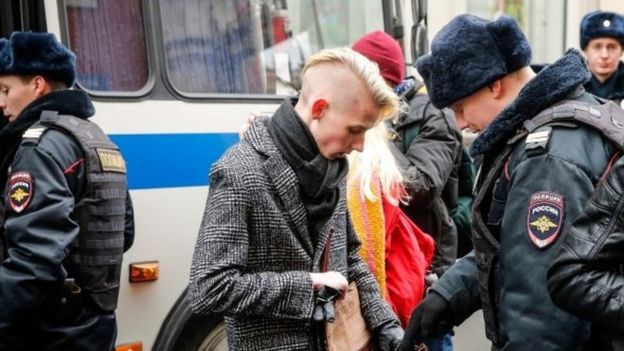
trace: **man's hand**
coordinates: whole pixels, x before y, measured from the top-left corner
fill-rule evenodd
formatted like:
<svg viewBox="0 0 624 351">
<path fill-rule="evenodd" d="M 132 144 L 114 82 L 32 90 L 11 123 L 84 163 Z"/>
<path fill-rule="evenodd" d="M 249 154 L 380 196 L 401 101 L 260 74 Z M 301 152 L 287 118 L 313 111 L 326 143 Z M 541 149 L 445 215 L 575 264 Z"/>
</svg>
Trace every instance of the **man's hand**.
<svg viewBox="0 0 624 351">
<path fill-rule="evenodd" d="M 392 320 L 387 322 L 376 328 L 377 345 L 380 351 L 399 351 L 401 346 L 401 342 L 405 333 L 397 321 Z"/>
<path fill-rule="evenodd" d="M 431 291 L 412 313 L 408 326 L 405 331 L 405 335 L 401 346 L 401 350 L 414 350 L 415 345 L 425 340 L 440 336 L 451 330 L 453 326 L 453 320 L 452 311 L 447 300 L 434 291 Z"/>
<path fill-rule="evenodd" d="M 348 281 L 341 273 L 334 271 L 329 272 L 317 273 L 309 273 L 312 280 L 314 290 L 316 291 L 320 289 L 324 286 L 330 287 L 339 291 L 341 295 L 344 295 L 348 286 Z"/>
<path fill-rule="evenodd" d="M 244 123 L 240 126 L 239 131 L 239 137 L 241 140 L 244 139 L 244 135 L 251 125 L 256 118 L 263 115 L 261 112 L 257 111 L 252 111 Z"/>
</svg>

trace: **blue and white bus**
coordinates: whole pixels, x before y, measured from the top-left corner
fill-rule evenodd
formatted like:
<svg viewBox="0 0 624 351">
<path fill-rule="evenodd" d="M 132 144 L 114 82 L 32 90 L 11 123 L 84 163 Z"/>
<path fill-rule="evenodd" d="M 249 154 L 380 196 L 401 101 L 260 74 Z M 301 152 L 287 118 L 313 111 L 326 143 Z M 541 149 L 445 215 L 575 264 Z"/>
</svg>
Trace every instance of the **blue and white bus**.
<svg viewBox="0 0 624 351">
<path fill-rule="evenodd" d="M 130 284 L 129 269 L 124 268 L 118 311 L 118 350 L 228 350 L 221 316 L 200 317 L 192 315 L 185 298 L 191 258 L 207 195 L 209 166 L 230 146 L 238 140 L 238 129 L 251 111 L 272 112 L 284 96 L 295 94 L 299 84 L 298 75 L 308 55 L 324 48 L 349 45 L 364 33 L 374 30 L 384 30 L 397 38 L 405 50 L 407 62 L 412 62 L 417 53 L 427 50 L 427 23 L 430 35 L 455 15 L 462 12 L 472 12 L 486 17 L 514 10 L 537 48 L 537 57 L 543 61 L 551 60 L 567 46 L 579 28 L 575 18 L 610 1 L 528 0 L 438 0 L 429 4 L 424 0 L 2 0 L 0 4 L 0 35 L 7 37 L 14 29 L 53 32 L 76 53 L 78 67 L 77 88 L 88 92 L 96 105 L 95 120 L 120 147 L 127 162 L 129 185 L 135 208 L 136 236 L 134 246 L 124 255 L 124 266 L 149 261 L 148 273 L 158 269 L 158 279 Z M 561 11 L 565 16 L 546 17 L 546 14 Z"/>
</svg>

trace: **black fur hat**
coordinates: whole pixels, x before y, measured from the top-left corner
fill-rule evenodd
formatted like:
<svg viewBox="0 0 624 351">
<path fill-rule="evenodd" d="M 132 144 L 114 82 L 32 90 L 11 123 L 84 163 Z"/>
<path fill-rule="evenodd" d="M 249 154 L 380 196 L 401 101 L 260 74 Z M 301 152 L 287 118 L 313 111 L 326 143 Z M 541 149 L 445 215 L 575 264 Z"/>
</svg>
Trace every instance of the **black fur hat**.
<svg viewBox="0 0 624 351">
<path fill-rule="evenodd" d="M 493 21 L 486 20 L 472 15 L 464 14 L 454 18 L 433 38 L 431 45 L 431 53 L 422 57 L 417 60 L 417 68 L 426 85 L 429 96 L 434 106 L 444 108 L 469 95 L 500 78 L 530 64 L 531 58 L 531 51 L 528 41 L 512 17 L 503 16 Z"/>
<path fill-rule="evenodd" d="M 592 39 L 600 37 L 611 37 L 617 39 L 624 48 L 624 17 L 618 14 L 611 12 L 599 11 L 591 12 L 584 16 L 581 22 L 580 31 L 580 47 L 584 50 Z"/>
<path fill-rule="evenodd" d="M 31 75 L 41 75 L 49 79 L 65 83 L 68 87 L 72 86 L 75 80 L 76 75 L 75 62 L 75 55 L 58 41 L 53 34 L 47 33 L 21 32 L 13 32 L 8 40 L 4 38 L 0 39 L 0 74 Z"/>
</svg>

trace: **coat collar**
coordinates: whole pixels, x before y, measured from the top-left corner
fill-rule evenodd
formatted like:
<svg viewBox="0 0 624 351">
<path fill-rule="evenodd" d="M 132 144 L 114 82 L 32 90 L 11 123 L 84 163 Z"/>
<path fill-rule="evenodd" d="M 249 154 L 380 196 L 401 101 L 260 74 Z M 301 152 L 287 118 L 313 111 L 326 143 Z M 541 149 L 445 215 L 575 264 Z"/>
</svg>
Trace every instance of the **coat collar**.
<svg viewBox="0 0 624 351">
<path fill-rule="evenodd" d="M 474 142 L 471 151 L 472 157 L 477 157 L 495 148 L 499 143 L 507 140 L 514 135 L 524 121 L 532 118 L 544 109 L 565 98 L 571 94 L 591 78 L 584 58 L 578 50 L 569 49 L 562 58 L 545 68 L 523 87 L 516 99 L 495 118 L 492 122 L 477 138 Z"/>
<path fill-rule="evenodd" d="M 620 62 L 616 71 L 606 82 L 600 83 L 597 78 L 593 74 L 590 81 L 585 84 L 586 89 L 593 94 L 606 99 L 616 100 L 624 98 L 624 63 Z M 607 86 L 605 85 L 610 85 L 610 91 L 607 89 L 603 92 L 599 91 L 601 87 Z M 608 96 L 604 96 L 605 92 L 608 93 Z"/>
<path fill-rule="evenodd" d="M 294 172 L 285 160 L 272 140 L 268 130 L 269 117 L 258 117 L 245 133 L 244 138 L 254 149 L 266 158 L 262 168 L 275 188 L 293 225 L 293 229 L 305 250 L 312 259 L 315 265 L 319 264 L 326 242 L 334 231 L 333 224 L 339 211 L 334 211 L 331 217 L 322 227 L 318 236 L 318 241 L 315 247 L 312 242 L 308 227 L 306 211 L 301 198 L 298 180 Z M 341 197 L 344 197 L 344 180 L 341 189 Z M 341 206 L 339 201 L 337 209 Z"/>
</svg>

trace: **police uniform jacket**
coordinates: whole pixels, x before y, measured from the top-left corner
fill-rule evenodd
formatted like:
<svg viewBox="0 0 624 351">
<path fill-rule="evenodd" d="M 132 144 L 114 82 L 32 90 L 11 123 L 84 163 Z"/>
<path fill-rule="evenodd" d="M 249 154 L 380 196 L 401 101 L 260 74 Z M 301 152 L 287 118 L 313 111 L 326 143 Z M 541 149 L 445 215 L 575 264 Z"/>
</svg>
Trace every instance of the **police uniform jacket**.
<svg viewBox="0 0 624 351">
<path fill-rule="evenodd" d="M 435 108 L 425 94 L 414 94 L 405 97 L 409 99 L 409 111 L 391 125 L 397 134 L 392 144 L 395 157 L 404 174 L 404 181 L 410 196 L 409 204 L 402 206 L 406 214 L 424 231 L 433 237 L 436 243 L 435 254 L 430 268 L 440 277 L 455 261 L 457 256 L 457 229 L 451 215 L 457 205 L 458 189 L 458 170 L 461 159 L 461 134 L 457 128 L 452 114 Z"/>
<path fill-rule="evenodd" d="M 2 156 L 0 167 L 0 176 L 3 186 L 2 206 L 4 211 L 3 240 L 3 259 L 0 269 L 0 350 L 111 350 L 114 346 L 116 327 L 114 313 L 101 311 L 88 301 L 88 297 L 80 295 L 82 300 L 63 298 L 69 293 L 65 284 L 67 278 L 72 278 L 76 268 L 69 259 L 80 230 L 73 208 L 84 190 L 86 178 L 83 162 L 85 157 L 76 140 L 59 130 L 47 130 L 40 135 L 24 135 L 26 130 L 40 119 L 41 111 L 48 110 L 85 119 L 94 114 L 94 109 L 87 95 L 80 91 L 67 90 L 47 94 L 33 102 L 23 110 L 17 120 L 5 126 L 0 133 L 0 145 Z"/>
<path fill-rule="evenodd" d="M 230 149 L 212 168 L 210 174 L 210 188 L 203 221 L 199 233 L 192 264 L 189 291 L 193 310 L 199 314 L 224 313 L 230 350 L 322 350 L 323 339 L 319 326 L 311 322 L 315 298 L 309 272 L 319 272 L 322 253 L 326 243 L 330 239 L 329 271 L 338 271 L 358 286 L 361 301 L 362 313 L 369 327 L 374 328 L 387 321 L 396 319 L 388 304 L 382 299 L 376 282 L 357 252 L 360 244 L 350 222 L 345 197 L 344 183 L 341 188 L 339 200 L 331 217 L 320 229 L 316 243 L 311 240 L 304 205 L 301 199 L 297 177 L 274 143 L 267 129 L 268 118 L 253 123 L 240 143 Z"/>
<path fill-rule="evenodd" d="M 474 142 L 472 153 L 483 156 L 476 187 L 477 193 L 473 210 L 474 252 L 459 260 L 433 288 L 450 302 L 455 322 L 460 323 L 479 307 L 483 309 L 487 337 L 492 341 L 494 350 L 539 350 L 543 351 L 591 349 L 588 345 L 590 327 L 588 323 L 556 307 L 550 300 L 547 289 L 546 272 L 558 252 L 562 237 L 573 221 L 581 212 L 606 166 L 612 152 L 612 147 L 599 131 L 584 124 L 570 123 L 550 123 L 527 134 L 528 121 L 545 109 L 564 100 L 574 100 L 598 105 L 594 97 L 584 91 L 582 86 L 590 77 L 580 52 L 571 50 L 561 59 L 543 70 L 524 87 L 515 101 L 499 114 Z"/>
<path fill-rule="evenodd" d="M 614 351 L 624 350 L 624 254 L 624 158 L 619 158 L 609 173 L 596 189 L 582 214 L 575 222 L 564 239 L 558 256 L 548 274 L 549 291 L 555 304 L 592 322 L 594 336 L 596 340 L 592 346 L 597 350 Z"/>
</svg>

